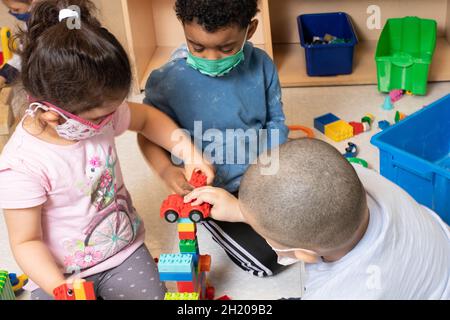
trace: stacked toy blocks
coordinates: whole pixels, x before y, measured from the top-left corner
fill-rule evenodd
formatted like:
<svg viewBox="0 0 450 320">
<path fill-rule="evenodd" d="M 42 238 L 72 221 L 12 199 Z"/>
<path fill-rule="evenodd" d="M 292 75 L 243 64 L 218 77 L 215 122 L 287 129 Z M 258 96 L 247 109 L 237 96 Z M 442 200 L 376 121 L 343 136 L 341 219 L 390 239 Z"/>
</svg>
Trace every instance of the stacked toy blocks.
<svg viewBox="0 0 450 320">
<path fill-rule="evenodd" d="M 10 280 L 8 272 L 0 270 L 0 301 L 9 300 L 15 300 L 16 298 Z"/>
<path fill-rule="evenodd" d="M 197 230 L 196 223 L 201 221 L 209 216 L 211 207 L 208 203 L 200 206 L 191 206 L 191 204 L 185 204 L 182 197 L 177 195 L 170 195 L 163 203 L 161 207 L 161 217 L 166 219 L 170 223 L 177 223 L 180 253 L 174 254 L 161 254 L 158 263 L 158 269 L 161 281 L 170 282 L 176 282 L 178 293 L 167 293 L 164 300 L 210 300 L 214 299 L 214 288 L 209 286 L 207 280 L 207 274 L 210 270 L 211 266 L 211 257 L 208 255 L 200 255 L 197 238 Z M 200 172 L 195 172 L 190 180 L 190 184 L 195 188 L 206 186 L 206 177 Z"/>
<path fill-rule="evenodd" d="M 373 115 L 369 114 L 365 115 L 361 120 L 361 122 L 353 122 L 347 123 L 346 121 L 342 120 L 333 114 L 330 113 L 317 118 L 314 121 L 314 126 L 317 130 L 321 132 L 329 138 L 336 142 L 338 142 L 349 139 L 357 135 L 371 130 L 373 124 L 375 119 Z"/>
<path fill-rule="evenodd" d="M 353 132 L 353 128 L 351 125 L 335 116 L 334 114 L 329 113 L 314 120 L 314 127 L 321 132 L 334 141 L 339 142 L 350 138 L 354 136 Z"/>
<path fill-rule="evenodd" d="M 56 300 L 96 300 L 96 298 L 94 290 L 94 286 L 92 282 L 88 282 L 82 279 L 78 279 L 71 283 L 69 282 L 60 286 L 53 291 L 54 296 Z"/>
</svg>

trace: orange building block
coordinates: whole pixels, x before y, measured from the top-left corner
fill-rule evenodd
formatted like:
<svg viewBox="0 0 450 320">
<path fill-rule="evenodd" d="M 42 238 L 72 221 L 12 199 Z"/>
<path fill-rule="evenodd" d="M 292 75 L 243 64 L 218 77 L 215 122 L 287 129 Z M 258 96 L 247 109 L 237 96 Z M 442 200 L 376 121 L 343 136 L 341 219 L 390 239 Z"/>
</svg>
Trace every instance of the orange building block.
<svg viewBox="0 0 450 320">
<path fill-rule="evenodd" d="M 200 273 L 205 272 L 210 272 L 211 266 L 211 256 L 209 255 L 201 255 L 199 259 L 199 271 Z"/>
</svg>

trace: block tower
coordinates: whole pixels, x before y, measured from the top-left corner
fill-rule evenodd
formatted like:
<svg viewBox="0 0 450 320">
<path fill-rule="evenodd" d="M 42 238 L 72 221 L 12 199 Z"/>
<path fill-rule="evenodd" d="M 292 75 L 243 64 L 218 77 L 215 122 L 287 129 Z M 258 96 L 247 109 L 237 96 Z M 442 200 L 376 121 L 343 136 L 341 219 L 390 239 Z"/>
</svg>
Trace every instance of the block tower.
<svg viewBox="0 0 450 320">
<path fill-rule="evenodd" d="M 197 229 L 196 224 L 209 217 L 211 208 L 209 204 L 203 204 L 199 206 L 193 206 L 189 203 L 185 205 L 183 197 L 176 195 L 170 195 L 162 204 L 160 212 L 160 216 L 170 223 L 177 223 L 180 253 L 174 254 L 161 254 L 158 263 L 158 270 L 160 274 L 160 280 L 168 282 L 177 282 L 178 293 L 167 293 L 164 300 L 213 300 L 215 295 L 214 288 L 208 285 L 207 274 L 210 270 L 211 264 L 211 256 L 207 255 L 200 255 L 197 237 Z M 196 188 L 206 186 L 206 176 L 200 172 L 195 172 L 190 180 L 190 184 Z"/>
</svg>

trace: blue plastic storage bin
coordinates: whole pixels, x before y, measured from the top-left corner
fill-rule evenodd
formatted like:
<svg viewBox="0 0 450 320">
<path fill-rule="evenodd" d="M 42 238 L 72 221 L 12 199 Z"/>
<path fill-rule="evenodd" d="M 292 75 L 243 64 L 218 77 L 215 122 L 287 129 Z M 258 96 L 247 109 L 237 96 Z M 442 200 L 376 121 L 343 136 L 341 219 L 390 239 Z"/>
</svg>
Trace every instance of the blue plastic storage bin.
<svg viewBox="0 0 450 320">
<path fill-rule="evenodd" d="M 446 223 L 450 224 L 450 95 L 447 95 L 429 106 L 408 117 L 396 125 L 374 136 L 371 142 L 380 149 L 380 168 L 381 174 L 403 188 L 420 203 L 428 207 L 441 216 Z"/>
<path fill-rule="evenodd" d="M 357 37 L 350 18 L 346 13 L 342 12 L 330 13 L 306 14 L 298 16 L 297 20 L 298 24 L 301 45 L 305 50 L 307 73 L 310 76 L 330 76 L 344 74 L 351 74 L 353 70 L 353 63 L 354 49 L 358 42 Z M 314 36 L 324 37 L 327 33 L 341 39 L 348 39 L 349 43 L 333 44 L 312 44 Z"/>
</svg>

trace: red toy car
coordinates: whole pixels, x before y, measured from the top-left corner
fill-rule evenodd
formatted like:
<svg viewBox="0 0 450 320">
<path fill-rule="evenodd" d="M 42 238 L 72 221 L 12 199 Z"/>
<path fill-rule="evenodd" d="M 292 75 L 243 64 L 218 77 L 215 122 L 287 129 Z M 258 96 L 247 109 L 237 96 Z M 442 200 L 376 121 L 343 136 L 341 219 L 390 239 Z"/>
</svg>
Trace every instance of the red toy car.
<svg viewBox="0 0 450 320">
<path fill-rule="evenodd" d="M 161 217 L 165 219 L 168 223 L 175 223 L 180 218 L 189 218 L 193 223 L 198 223 L 210 216 L 211 205 L 207 203 L 197 206 L 193 206 L 189 203 L 184 203 L 183 197 L 175 194 L 176 195 L 171 195 L 165 200 L 163 202 L 161 206 L 160 213 Z M 192 177 L 189 183 L 196 188 L 202 187 L 207 185 L 207 178 L 202 172 L 198 171 L 193 173 Z"/>
</svg>

